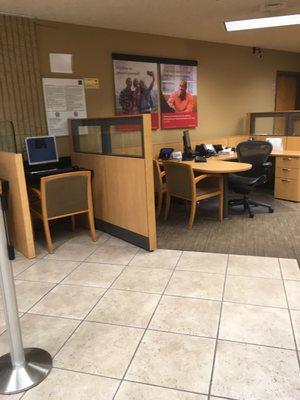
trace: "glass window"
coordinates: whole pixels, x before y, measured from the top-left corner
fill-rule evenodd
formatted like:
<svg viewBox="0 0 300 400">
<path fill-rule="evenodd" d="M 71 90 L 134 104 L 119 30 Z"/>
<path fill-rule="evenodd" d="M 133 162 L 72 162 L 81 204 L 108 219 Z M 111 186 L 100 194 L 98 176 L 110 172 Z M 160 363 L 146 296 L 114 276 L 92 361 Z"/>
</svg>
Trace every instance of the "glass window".
<svg viewBox="0 0 300 400">
<path fill-rule="evenodd" d="M 110 155 L 134 157 L 139 157 L 143 158 L 144 154 L 143 143 L 143 120 L 141 116 L 134 116 L 130 117 L 125 117 L 89 119 L 75 119 L 71 121 L 71 131 L 73 139 L 74 149 L 77 152 L 92 153 Z"/>
</svg>

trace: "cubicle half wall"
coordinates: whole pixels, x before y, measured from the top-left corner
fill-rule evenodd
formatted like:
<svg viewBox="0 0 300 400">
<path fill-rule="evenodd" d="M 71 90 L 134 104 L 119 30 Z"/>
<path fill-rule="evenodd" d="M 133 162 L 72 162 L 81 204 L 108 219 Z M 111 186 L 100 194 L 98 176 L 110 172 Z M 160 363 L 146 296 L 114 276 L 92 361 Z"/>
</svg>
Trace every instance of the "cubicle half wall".
<svg viewBox="0 0 300 400">
<path fill-rule="evenodd" d="M 72 163 L 80 167 L 89 169 L 93 171 L 92 181 L 95 221 L 96 228 L 139 246 L 148 250 L 156 250 L 156 237 L 155 204 L 153 182 L 151 122 L 150 115 L 142 115 L 138 116 L 74 119 L 70 121 L 70 134 L 72 145 Z"/>
</svg>

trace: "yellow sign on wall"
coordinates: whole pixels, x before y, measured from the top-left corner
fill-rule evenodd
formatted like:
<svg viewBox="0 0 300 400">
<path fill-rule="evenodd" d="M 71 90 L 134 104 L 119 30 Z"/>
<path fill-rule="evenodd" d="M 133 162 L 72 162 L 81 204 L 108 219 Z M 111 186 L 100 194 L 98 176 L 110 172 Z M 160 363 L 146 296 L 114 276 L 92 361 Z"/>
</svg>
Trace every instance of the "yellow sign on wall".
<svg viewBox="0 0 300 400">
<path fill-rule="evenodd" d="M 99 87 L 99 79 L 97 78 L 84 78 L 84 85 L 86 89 L 99 89 L 100 85 Z"/>
</svg>

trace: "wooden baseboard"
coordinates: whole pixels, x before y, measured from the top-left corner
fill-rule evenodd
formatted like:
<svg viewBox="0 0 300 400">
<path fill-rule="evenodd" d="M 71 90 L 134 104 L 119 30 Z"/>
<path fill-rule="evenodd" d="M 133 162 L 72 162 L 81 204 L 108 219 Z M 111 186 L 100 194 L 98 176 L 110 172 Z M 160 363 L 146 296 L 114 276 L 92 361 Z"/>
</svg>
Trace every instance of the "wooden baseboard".
<svg viewBox="0 0 300 400">
<path fill-rule="evenodd" d="M 103 231 L 116 237 L 123 240 L 135 245 L 149 251 L 153 251 L 150 248 L 149 238 L 139 234 L 104 221 L 103 220 L 95 219 L 95 229 Z"/>
</svg>

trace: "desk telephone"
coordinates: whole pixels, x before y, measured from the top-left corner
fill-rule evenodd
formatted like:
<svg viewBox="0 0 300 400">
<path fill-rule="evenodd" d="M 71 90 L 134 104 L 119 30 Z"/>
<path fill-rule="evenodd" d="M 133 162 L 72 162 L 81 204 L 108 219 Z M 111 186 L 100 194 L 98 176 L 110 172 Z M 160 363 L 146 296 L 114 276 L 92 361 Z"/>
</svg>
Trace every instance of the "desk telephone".
<svg viewBox="0 0 300 400">
<path fill-rule="evenodd" d="M 196 153 L 200 156 L 209 157 L 213 155 L 216 155 L 218 150 L 215 147 L 219 146 L 217 145 L 213 146 L 212 144 L 199 144 L 201 145 L 196 145 L 196 149 L 195 147 Z"/>
</svg>

